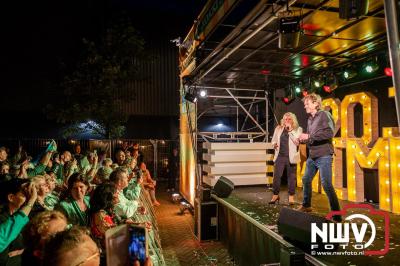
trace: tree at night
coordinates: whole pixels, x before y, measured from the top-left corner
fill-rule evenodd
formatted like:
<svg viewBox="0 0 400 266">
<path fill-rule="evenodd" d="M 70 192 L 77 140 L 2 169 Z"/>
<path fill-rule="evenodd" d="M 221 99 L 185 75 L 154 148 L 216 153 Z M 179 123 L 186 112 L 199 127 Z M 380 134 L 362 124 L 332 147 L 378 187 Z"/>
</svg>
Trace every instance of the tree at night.
<svg viewBox="0 0 400 266">
<path fill-rule="evenodd" d="M 99 41 L 91 41 L 83 38 L 83 54 L 76 67 L 71 73 L 65 76 L 61 84 L 63 95 L 61 103 L 56 105 L 49 105 L 46 109 L 49 118 L 55 119 L 60 123 L 68 125 L 64 133 L 65 137 L 78 134 L 89 129 L 93 134 L 103 138 L 117 138 L 123 136 L 128 116 L 123 111 L 121 107 L 123 103 L 134 101 L 137 95 L 134 89 L 126 85 L 130 82 L 139 79 L 139 67 L 143 61 L 151 59 L 145 54 L 144 41 L 128 21 L 119 21 L 107 29 Z"/>
</svg>

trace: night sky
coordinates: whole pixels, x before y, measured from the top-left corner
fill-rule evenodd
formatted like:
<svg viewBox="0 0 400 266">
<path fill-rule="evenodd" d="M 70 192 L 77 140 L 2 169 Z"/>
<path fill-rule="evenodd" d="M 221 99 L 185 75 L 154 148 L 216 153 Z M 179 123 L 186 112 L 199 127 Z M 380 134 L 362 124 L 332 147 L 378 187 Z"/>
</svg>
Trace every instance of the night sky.
<svg viewBox="0 0 400 266">
<path fill-rule="evenodd" d="M 11 121 L 19 120 L 21 116 L 38 116 L 42 116 L 41 111 L 46 104 L 53 101 L 55 97 L 59 97 L 56 84 L 75 64 L 81 52 L 82 38 L 96 39 L 112 18 L 120 16 L 128 16 L 145 41 L 147 47 L 173 39 L 179 36 L 184 37 L 205 4 L 206 0 L 96 0 L 66 0 L 54 1 L 44 0 L 42 1 L 11 1 L 2 8 L 1 24 L 2 40 L 2 56 L 3 72 L 0 104 L 4 120 L 5 118 L 13 128 Z"/>
</svg>

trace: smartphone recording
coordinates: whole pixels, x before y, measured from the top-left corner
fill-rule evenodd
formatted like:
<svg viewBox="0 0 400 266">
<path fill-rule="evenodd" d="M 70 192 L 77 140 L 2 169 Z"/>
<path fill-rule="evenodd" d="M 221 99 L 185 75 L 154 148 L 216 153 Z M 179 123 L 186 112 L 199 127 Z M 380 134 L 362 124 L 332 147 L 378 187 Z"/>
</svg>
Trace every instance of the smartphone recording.
<svg viewBox="0 0 400 266">
<path fill-rule="evenodd" d="M 114 228 L 107 230 L 106 235 L 106 243 L 107 265 L 111 266 L 118 266 L 133 265 L 138 261 L 143 266 L 148 256 L 148 237 L 146 228 L 144 226 L 132 225 L 121 225 Z"/>
</svg>

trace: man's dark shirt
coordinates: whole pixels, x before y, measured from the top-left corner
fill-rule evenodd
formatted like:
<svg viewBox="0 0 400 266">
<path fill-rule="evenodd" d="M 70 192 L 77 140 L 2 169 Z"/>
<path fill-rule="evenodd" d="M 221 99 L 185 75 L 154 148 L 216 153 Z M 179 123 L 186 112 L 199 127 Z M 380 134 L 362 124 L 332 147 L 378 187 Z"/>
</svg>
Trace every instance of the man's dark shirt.
<svg viewBox="0 0 400 266">
<path fill-rule="evenodd" d="M 309 136 L 308 144 L 307 144 L 309 151 L 309 157 L 313 158 L 323 157 L 321 156 L 333 155 L 334 151 L 332 143 L 332 139 L 334 135 L 334 131 L 335 125 L 332 116 L 329 112 L 325 111 L 319 110 L 315 115 L 308 118 L 308 123 L 307 132 Z"/>
</svg>

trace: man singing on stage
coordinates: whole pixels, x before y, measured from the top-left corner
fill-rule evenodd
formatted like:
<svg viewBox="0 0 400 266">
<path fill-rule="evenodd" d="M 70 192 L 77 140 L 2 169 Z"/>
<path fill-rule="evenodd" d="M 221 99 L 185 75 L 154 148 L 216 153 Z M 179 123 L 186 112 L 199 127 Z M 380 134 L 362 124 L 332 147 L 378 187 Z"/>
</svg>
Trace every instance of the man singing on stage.
<svg viewBox="0 0 400 266">
<path fill-rule="evenodd" d="M 318 169 L 319 171 L 322 185 L 329 200 L 331 210 L 335 211 L 340 210 L 338 199 L 332 183 L 332 158 L 334 151 L 332 143 L 332 139 L 334 135 L 334 122 L 330 113 L 326 111 L 321 110 L 321 97 L 314 93 L 304 96 L 303 100 L 306 113 L 310 115 L 308 119 L 307 133 L 302 133 L 299 137 L 299 141 L 307 144 L 309 152 L 306 164 L 305 174 L 302 179 L 303 185 L 303 201 L 302 205 L 298 210 L 306 212 L 311 212 L 312 180 Z M 336 221 L 341 221 L 341 216 L 335 216 L 332 218 Z"/>
</svg>

